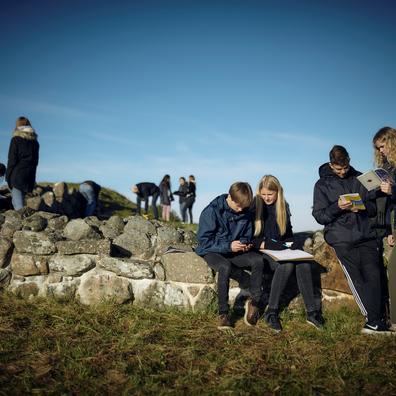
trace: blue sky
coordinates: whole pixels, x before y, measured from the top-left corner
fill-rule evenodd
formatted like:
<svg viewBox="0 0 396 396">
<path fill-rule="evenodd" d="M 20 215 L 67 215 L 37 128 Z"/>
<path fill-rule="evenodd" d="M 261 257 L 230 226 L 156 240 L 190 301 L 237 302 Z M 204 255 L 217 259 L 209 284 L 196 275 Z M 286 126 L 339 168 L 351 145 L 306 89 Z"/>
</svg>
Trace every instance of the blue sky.
<svg viewBox="0 0 396 396">
<path fill-rule="evenodd" d="M 249 181 L 255 190 L 261 175 L 272 173 L 280 179 L 292 211 L 292 222 L 296 231 L 320 228 L 311 216 L 313 186 L 318 177 L 318 167 L 328 159 L 328 152 L 334 144 L 343 144 L 350 153 L 353 166 L 363 171 L 373 167 L 371 137 L 383 125 L 396 126 L 396 3 L 390 1 L 142 1 L 2 1 L 0 8 L 0 161 L 6 162 L 9 142 L 16 118 L 20 115 L 28 116 L 39 135 L 40 146 L 39 181 L 80 181 L 92 179 L 135 200 L 130 185 L 143 181 L 159 182 L 164 174 L 170 173 L 174 189 L 178 188 L 178 176 L 194 174 L 197 180 L 197 200 L 194 210 L 195 220 L 211 199 L 227 190 L 231 183 L 238 180 Z"/>
</svg>

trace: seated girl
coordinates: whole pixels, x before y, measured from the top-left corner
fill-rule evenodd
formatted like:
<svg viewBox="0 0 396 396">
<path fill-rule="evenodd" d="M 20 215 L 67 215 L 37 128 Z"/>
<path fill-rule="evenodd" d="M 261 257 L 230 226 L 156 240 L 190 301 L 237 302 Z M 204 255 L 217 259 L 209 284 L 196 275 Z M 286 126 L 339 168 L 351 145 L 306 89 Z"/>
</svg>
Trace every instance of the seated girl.
<svg viewBox="0 0 396 396">
<path fill-rule="evenodd" d="M 280 250 L 288 248 L 285 242 L 290 242 L 291 248 L 298 248 L 303 247 L 293 237 L 289 207 L 285 200 L 282 186 L 277 178 L 271 175 L 265 175 L 260 181 L 257 190 L 255 200 L 255 246 L 260 249 Z M 271 285 L 268 307 L 264 317 L 266 323 L 274 330 L 278 332 L 283 330 L 279 319 L 279 308 L 280 298 L 286 286 L 288 280 L 293 271 L 296 270 L 296 275 L 298 287 L 303 297 L 307 313 L 307 322 L 318 328 L 322 328 L 324 324 L 324 320 L 321 313 L 321 309 L 314 297 L 313 284 L 311 270 L 311 263 L 302 261 L 286 262 L 277 262 L 270 259 L 268 261 L 274 274 Z"/>
</svg>

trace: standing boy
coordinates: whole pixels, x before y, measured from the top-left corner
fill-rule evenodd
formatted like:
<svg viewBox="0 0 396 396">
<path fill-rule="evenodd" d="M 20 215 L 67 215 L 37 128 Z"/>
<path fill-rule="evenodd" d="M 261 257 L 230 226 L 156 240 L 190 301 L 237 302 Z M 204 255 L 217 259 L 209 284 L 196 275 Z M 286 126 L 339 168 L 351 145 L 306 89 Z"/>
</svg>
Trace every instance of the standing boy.
<svg viewBox="0 0 396 396">
<path fill-rule="evenodd" d="M 253 223 L 252 214 L 248 209 L 252 202 L 253 196 L 250 184 L 243 182 L 236 182 L 229 188 L 229 193 L 218 196 L 202 211 L 199 222 L 197 254 L 203 257 L 209 266 L 218 273 L 217 285 L 218 289 L 219 321 L 219 329 L 232 327 L 229 312 L 229 283 L 230 277 L 238 279 L 242 274 L 244 268 L 251 269 L 250 290 L 252 298 L 247 300 L 245 307 L 245 323 L 249 325 L 255 325 L 259 317 L 259 306 L 262 294 L 262 279 L 264 262 L 261 254 L 251 251 L 252 246 L 251 242 L 253 234 L 252 223 Z"/>
<path fill-rule="evenodd" d="M 314 190 L 313 215 L 318 223 L 324 225 L 324 234 L 326 242 L 333 247 L 346 277 L 356 302 L 366 319 L 366 323 L 362 329 L 362 333 L 371 334 L 388 334 L 387 328 L 381 319 L 381 292 L 379 263 L 377 250 L 376 237 L 369 224 L 369 215 L 375 214 L 375 205 L 368 200 L 368 192 L 356 178 L 360 173 L 351 166 L 348 151 L 342 146 L 335 145 L 329 153 L 330 162 L 322 165 L 319 169 L 320 178 L 315 185 Z M 342 198 L 341 195 L 349 193 L 359 193 L 365 205 L 366 210 L 357 210 L 352 203 Z"/>
</svg>

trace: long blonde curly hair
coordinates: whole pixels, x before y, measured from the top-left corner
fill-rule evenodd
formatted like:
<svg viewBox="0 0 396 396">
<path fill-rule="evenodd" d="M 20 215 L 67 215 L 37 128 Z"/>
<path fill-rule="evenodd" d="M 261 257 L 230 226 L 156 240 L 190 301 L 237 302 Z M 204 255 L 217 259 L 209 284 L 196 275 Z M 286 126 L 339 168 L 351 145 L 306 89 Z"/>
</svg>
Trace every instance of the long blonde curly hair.
<svg viewBox="0 0 396 396">
<path fill-rule="evenodd" d="M 277 199 L 275 204 L 276 214 L 276 219 L 280 234 L 280 235 L 284 235 L 286 232 L 287 221 L 286 204 L 283 189 L 279 181 L 275 176 L 271 175 L 266 175 L 261 178 L 258 184 L 256 192 L 256 201 L 255 224 L 255 229 L 254 236 L 260 236 L 264 228 L 263 213 L 264 204 L 263 200 L 260 195 L 261 190 L 264 188 L 277 193 Z"/>
<path fill-rule="evenodd" d="M 383 167 L 386 161 L 394 168 L 396 168 L 396 129 L 389 127 L 383 127 L 375 134 L 373 138 L 374 154 L 374 160 L 376 167 Z M 376 147 L 376 143 L 384 144 L 387 150 L 388 154 L 385 159 L 380 152 Z"/>
</svg>

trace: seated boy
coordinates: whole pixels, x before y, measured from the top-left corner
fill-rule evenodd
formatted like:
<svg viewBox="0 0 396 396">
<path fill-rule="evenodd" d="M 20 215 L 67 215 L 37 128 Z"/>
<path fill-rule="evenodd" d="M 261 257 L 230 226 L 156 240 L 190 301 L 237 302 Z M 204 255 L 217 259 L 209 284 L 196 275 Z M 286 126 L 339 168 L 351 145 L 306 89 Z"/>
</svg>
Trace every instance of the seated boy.
<svg viewBox="0 0 396 396">
<path fill-rule="evenodd" d="M 253 246 L 251 242 L 253 234 L 252 226 L 253 222 L 252 214 L 248 209 L 252 202 L 253 196 L 250 184 L 243 182 L 236 182 L 229 188 L 229 193 L 218 196 L 202 211 L 199 222 L 198 236 L 198 245 L 195 251 L 198 255 L 202 256 L 209 266 L 218 273 L 217 285 L 218 289 L 219 321 L 219 329 L 232 327 L 229 312 L 229 281 L 231 276 L 237 280 L 242 274 L 244 268 L 251 269 L 250 288 L 251 298 L 246 301 L 244 322 L 249 325 L 255 325 L 259 318 L 259 306 L 262 295 L 262 284 L 264 263 L 262 255 L 251 250 Z"/>
</svg>

